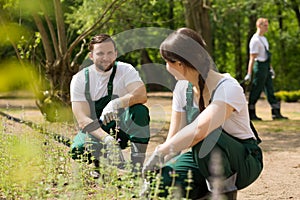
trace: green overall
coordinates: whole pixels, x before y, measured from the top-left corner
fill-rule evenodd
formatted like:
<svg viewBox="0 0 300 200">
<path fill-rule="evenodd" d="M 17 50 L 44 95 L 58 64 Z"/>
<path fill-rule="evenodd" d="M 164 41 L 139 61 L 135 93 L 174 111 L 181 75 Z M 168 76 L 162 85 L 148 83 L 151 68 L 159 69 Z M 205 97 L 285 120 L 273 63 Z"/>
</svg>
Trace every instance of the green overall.
<svg viewBox="0 0 300 200">
<path fill-rule="evenodd" d="M 101 128 L 109 134 L 113 134 L 116 138 L 119 144 L 121 149 L 125 149 L 128 145 L 128 141 L 131 141 L 132 145 L 135 144 L 143 144 L 147 145 L 149 141 L 150 137 L 150 133 L 149 124 L 150 120 L 148 108 L 141 104 L 137 104 L 125 109 L 118 109 L 118 117 L 120 120 L 118 124 L 119 128 L 118 133 L 116 133 L 116 123 L 114 120 L 106 125 L 101 125 Z M 90 159 L 93 155 L 97 160 L 101 155 L 101 149 L 103 148 L 103 144 L 100 141 L 90 134 L 86 134 L 81 131 L 80 130 L 75 137 L 71 146 L 72 158 L 75 159 L 81 159 L 83 155 L 86 155 L 90 163 L 91 161 Z M 94 102 L 91 99 L 89 85 L 89 72 L 88 68 L 85 68 L 85 94 L 86 98 L 89 103 L 92 117 L 92 119 L 99 119 L 105 106 L 113 99 L 118 97 L 117 95 L 113 95 L 113 81 L 117 68 L 117 64 L 115 64 L 107 86 L 108 95 L 103 97 L 98 100 Z M 140 153 L 145 154 L 146 149 L 143 149 L 142 152 L 133 152 L 136 153 Z"/>
<path fill-rule="evenodd" d="M 223 176 L 226 178 L 230 177 L 236 174 L 236 180 L 233 188 L 226 188 L 232 190 L 240 189 L 244 188 L 253 182 L 258 177 L 262 170 L 262 154 L 261 150 L 258 146 L 256 140 L 252 139 L 242 140 L 232 137 L 220 128 L 218 128 L 209 134 L 205 139 L 194 146 L 187 152 L 177 157 L 175 161 L 169 162 L 162 170 L 163 184 L 161 187 L 163 192 L 161 196 L 167 196 L 168 194 L 166 187 L 171 186 L 174 178 L 169 175 L 174 171 L 178 175 L 175 179 L 175 185 L 181 188 L 183 197 L 186 195 L 186 187 L 190 185 L 193 189 L 189 191 L 189 199 L 196 199 L 204 196 L 209 191 L 208 186 L 210 184 L 208 180 L 211 175 L 209 168 L 211 153 L 218 149 L 221 154 L 223 171 Z M 199 114 L 198 108 L 193 107 L 193 97 L 192 86 L 190 82 L 187 91 L 187 103 L 186 107 L 187 123 L 191 123 Z M 188 183 L 188 171 L 192 172 L 192 182 Z M 211 99 L 213 98 L 213 92 Z"/>
<path fill-rule="evenodd" d="M 254 108 L 254 106 L 257 102 L 260 97 L 262 91 L 264 91 L 266 95 L 267 99 L 269 103 L 273 109 L 279 109 L 280 105 L 274 94 L 273 84 L 272 79 L 272 74 L 270 71 L 270 69 L 271 53 L 265 48 L 265 50 L 268 56 L 267 60 L 263 62 L 257 61 L 255 61 L 253 68 L 253 79 L 249 96 L 249 104 L 251 108 Z"/>
</svg>

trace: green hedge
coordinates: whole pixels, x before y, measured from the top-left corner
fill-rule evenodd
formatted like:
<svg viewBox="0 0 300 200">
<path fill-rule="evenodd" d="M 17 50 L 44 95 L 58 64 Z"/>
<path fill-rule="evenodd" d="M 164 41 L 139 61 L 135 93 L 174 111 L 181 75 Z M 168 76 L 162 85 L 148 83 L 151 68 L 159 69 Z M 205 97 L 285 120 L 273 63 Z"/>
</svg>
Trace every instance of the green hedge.
<svg viewBox="0 0 300 200">
<path fill-rule="evenodd" d="M 295 90 L 297 91 L 279 91 L 275 93 L 276 98 L 277 98 L 283 101 L 288 102 L 297 102 L 300 98 L 300 90 Z"/>
</svg>

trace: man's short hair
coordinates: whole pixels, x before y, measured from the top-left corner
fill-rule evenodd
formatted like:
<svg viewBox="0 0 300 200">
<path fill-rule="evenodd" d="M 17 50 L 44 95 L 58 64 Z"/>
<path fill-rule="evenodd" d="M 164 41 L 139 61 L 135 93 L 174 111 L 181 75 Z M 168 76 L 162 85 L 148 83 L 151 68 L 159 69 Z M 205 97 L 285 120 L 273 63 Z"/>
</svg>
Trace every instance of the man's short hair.
<svg viewBox="0 0 300 200">
<path fill-rule="evenodd" d="M 89 47 L 88 47 L 90 51 L 93 51 L 94 47 L 94 44 L 102 43 L 107 42 L 112 42 L 114 46 L 115 50 L 116 49 L 116 45 L 114 40 L 112 39 L 110 35 L 106 34 L 100 34 L 95 36 L 91 39 L 91 40 L 89 44 Z"/>
</svg>

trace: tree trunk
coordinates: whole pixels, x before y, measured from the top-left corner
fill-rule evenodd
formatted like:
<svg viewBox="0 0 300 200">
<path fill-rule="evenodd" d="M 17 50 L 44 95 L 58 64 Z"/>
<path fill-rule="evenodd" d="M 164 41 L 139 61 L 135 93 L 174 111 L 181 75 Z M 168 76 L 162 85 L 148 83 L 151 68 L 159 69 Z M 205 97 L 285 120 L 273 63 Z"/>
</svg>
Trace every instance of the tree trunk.
<svg viewBox="0 0 300 200">
<path fill-rule="evenodd" d="M 79 36 L 68 46 L 67 41 L 68 41 L 66 32 L 61 0 L 53 0 L 52 4 L 54 8 L 55 25 L 54 27 L 48 16 L 50 16 L 47 8 L 41 5 L 41 10 L 44 14 L 45 19 L 49 33 L 47 31 L 40 16 L 36 13 L 32 14 L 36 25 L 41 35 L 41 38 L 45 54 L 45 59 L 46 77 L 49 82 L 49 91 L 45 92 L 41 91 L 38 97 L 37 104 L 43 114 L 46 115 L 46 119 L 50 121 L 63 121 L 72 119 L 72 115 L 67 115 L 66 112 L 72 113 L 70 109 L 69 85 L 73 76 L 78 70 L 79 64 L 72 62 L 72 54 L 76 46 L 82 42 L 87 36 L 95 30 L 101 28 L 111 17 L 114 11 L 126 1 L 124 0 L 114 0 L 108 5 L 106 9 L 92 26 Z M 40 0 L 41 4 L 46 3 Z M 50 39 L 48 33 L 51 37 L 51 41 Z M 53 52 L 54 49 L 55 55 Z"/>
<path fill-rule="evenodd" d="M 186 23 L 187 27 L 188 27 L 196 31 L 200 34 L 201 34 L 207 45 L 207 50 L 212 56 L 212 32 L 210 24 L 209 15 L 209 11 L 210 1 L 208 0 L 188 0 L 184 2 L 185 8 L 185 13 Z"/>
<path fill-rule="evenodd" d="M 300 15 L 299 4 L 295 1 L 297 0 L 291 0 L 292 8 L 294 11 L 296 15 L 297 20 L 299 28 L 300 28 Z"/>
<path fill-rule="evenodd" d="M 257 15 L 255 14 L 253 14 L 249 16 L 249 29 L 248 33 L 246 46 L 247 52 L 247 62 L 249 59 L 249 45 L 251 38 L 256 31 L 256 25 Z M 251 12 L 253 9 L 255 12 L 256 8 L 256 4 L 253 4 L 251 8 Z M 255 13 L 254 11 L 253 13 Z M 246 67 L 247 68 L 247 64 Z M 247 71 L 247 69 L 245 70 Z"/>
<path fill-rule="evenodd" d="M 175 83 L 176 82 L 172 75 L 168 73 L 165 69 L 165 66 L 158 64 L 153 63 L 146 49 L 142 49 L 141 52 L 141 60 L 142 62 L 141 73 L 144 77 L 144 81 L 147 86 L 147 88 L 151 91 L 164 91 L 168 90 L 169 91 L 173 91 Z"/>
<path fill-rule="evenodd" d="M 175 28 L 174 21 L 174 0 L 169 0 L 169 20 L 170 20 L 169 24 L 169 28 L 172 30 L 176 29 Z"/>
<path fill-rule="evenodd" d="M 236 23 L 237 26 L 236 27 L 235 44 L 234 42 L 235 48 L 235 54 L 234 52 L 235 58 L 235 70 L 236 76 L 234 77 L 238 80 L 242 80 L 244 74 L 242 68 L 244 65 L 242 58 L 242 47 L 241 38 L 241 34 L 240 29 L 241 31 L 241 25 L 239 19 Z"/>
</svg>

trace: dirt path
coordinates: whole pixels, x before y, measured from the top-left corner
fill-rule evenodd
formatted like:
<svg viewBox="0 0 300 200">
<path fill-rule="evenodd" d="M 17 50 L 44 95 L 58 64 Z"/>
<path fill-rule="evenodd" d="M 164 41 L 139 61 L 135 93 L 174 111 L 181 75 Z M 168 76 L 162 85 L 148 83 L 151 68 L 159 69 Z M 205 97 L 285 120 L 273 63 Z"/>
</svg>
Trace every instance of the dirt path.
<svg viewBox="0 0 300 200">
<path fill-rule="evenodd" d="M 254 123 L 263 141 L 261 145 L 264 153 L 264 169 L 258 180 L 248 187 L 238 192 L 238 200 L 278 200 L 285 199 L 300 200 L 300 103 L 282 103 L 282 113 L 291 119 L 284 121 L 272 121 L 268 103 L 264 100 L 260 100 L 257 105 L 257 113 L 265 121 Z M 150 109 L 151 121 L 151 139 L 148 151 L 150 154 L 157 144 L 164 141 L 168 128 L 171 112 L 171 100 L 169 92 L 161 94 L 149 94 L 149 99 L 147 105 Z M 0 108 L 3 112 L 8 106 L 8 111 L 15 108 L 24 111 L 17 113 L 13 115 L 31 121 L 40 120 L 42 116 L 36 108 L 32 100 L 9 100 L 0 99 Z M 17 124 L 11 124 L 16 128 Z"/>
</svg>

